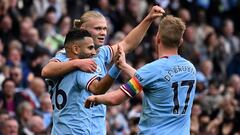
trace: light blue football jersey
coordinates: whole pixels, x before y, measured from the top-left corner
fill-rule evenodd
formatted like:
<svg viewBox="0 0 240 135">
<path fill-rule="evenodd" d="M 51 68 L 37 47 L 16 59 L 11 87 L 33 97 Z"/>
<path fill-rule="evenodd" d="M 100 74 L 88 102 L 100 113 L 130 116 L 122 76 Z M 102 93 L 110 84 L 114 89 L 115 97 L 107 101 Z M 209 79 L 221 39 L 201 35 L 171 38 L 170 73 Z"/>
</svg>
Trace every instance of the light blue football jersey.
<svg viewBox="0 0 240 135">
<path fill-rule="evenodd" d="M 175 56 L 164 57 L 146 65 L 141 68 L 136 72 L 135 76 L 143 88 L 144 95 L 142 104 L 143 110 L 140 118 L 139 127 L 140 131 L 139 135 L 190 135 L 190 116 L 195 92 L 196 82 L 196 70 L 194 66 L 188 61 L 178 55 L 173 55 Z"/>
<path fill-rule="evenodd" d="M 102 78 L 108 73 L 106 68 L 110 63 L 112 59 L 112 50 L 110 46 L 100 46 L 97 56 L 93 58 L 97 65 L 97 69 L 95 73 L 87 73 L 80 71 L 75 71 L 66 75 L 62 78 L 54 80 L 53 84 L 51 88 L 52 92 L 50 90 L 53 106 L 54 104 L 53 123 L 52 134 L 69 134 L 78 135 L 82 134 L 93 135 L 106 135 L 106 126 L 105 122 L 106 110 L 106 105 L 101 105 L 95 106 L 90 109 L 86 109 L 84 106 L 84 102 L 92 93 L 89 91 L 87 89 L 92 80 L 97 79 L 95 77 Z M 62 52 L 57 53 L 54 59 L 64 62 L 70 60 L 66 56 L 65 51 L 60 51 Z M 65 96 L 61 95 L 63 92 Z M 59 94 L 59 89 L 61 93 Z"/>
</svg>

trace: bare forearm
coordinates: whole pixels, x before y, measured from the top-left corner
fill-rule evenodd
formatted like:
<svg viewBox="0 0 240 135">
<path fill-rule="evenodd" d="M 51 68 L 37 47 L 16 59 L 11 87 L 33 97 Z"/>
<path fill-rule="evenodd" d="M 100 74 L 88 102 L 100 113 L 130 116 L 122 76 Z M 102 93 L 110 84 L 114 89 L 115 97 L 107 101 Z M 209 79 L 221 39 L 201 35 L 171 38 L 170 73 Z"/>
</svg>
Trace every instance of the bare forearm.
<svg viewBox="0 0 240 135">
<path fill-rule="evenodd" d="M 108 75 L 107 75 L 99 81 L 97 81 L 97 80 L 92 83 L 89 87 L 89 89 L 93 94 L 97 95 L 106 93 L 106 91 L 110 88 L 113 83 L 115 79 L 112 78 Z"/>
<path fill-rule="evenodd" d="M 146 33 L 149 27 L 153 21 L 155 19 L 163 15 L 165 12 L 161 7 L 157 6 L 153 6 L 149 13 L 138 26 L 133 29 L 123 40 L 123 41 L 119 43 L 123 46 L 125 54 L 126 53 L 128 53 L 133 50 L 139 45 Z M 113 47 L 114 49 L 114 46 Z"/>
<path fill-rule="evenodd" d="M 46 65 L 43 68 L 41 74 L 42 76 L 48 78 L 52 78 L 62 76 L 76 69 L 75 64 L 74 66 L 74 61 L 69 61 L 67 62 L 50 62 Z"/>
<path fill-rule="evenodd" d="M 146 16 L 143 21 L 128 34 L 120 44 L 122 45 L 125 53 L 129 53 L 130 52 L 136 48 L 137 48 L 139 44 L 140 44 L 144 37 L 148 29 L 152 22 L 153 21 L 149 19 L 148 20 Z"/>
<path fill-rule="evenodd" d="M 109 105 L 111 106 L 118 105 L 125 101 L 126 100 L 130 98 L 124 93 L 124 92 L 119 89 L 118 90 L 111 92 L 107 93 L 103 95 L 96 96 L 96 103 L 101 104 Z"/>
<path fill-rule="evenodd" d="M 130 52 L 136 48 L 137 48 L 140 43 L 145 35 L 149 27 L 152 22 L 152 20 L 147 17 L 145 17 L 144 20 L 131 31 L 128 34 L 121 42 L 113 45 L 112 47 L 113 51 L 113 55 L 115 56 L 117 51 L 118 45 L 122 46 L 123 48 L 123 50 L 126 54 Z"/>
<path fill-rule="evenodd" d="M 123 73 L 124 71 L 124 73 L 128 78 L 129 79 L 133 77 L 136 72 L 136 69 L 135 69 L 129 65 L 127 64 L 125 64 L 121 67 L 120 67 L 122 71 Z"/>
</svg>

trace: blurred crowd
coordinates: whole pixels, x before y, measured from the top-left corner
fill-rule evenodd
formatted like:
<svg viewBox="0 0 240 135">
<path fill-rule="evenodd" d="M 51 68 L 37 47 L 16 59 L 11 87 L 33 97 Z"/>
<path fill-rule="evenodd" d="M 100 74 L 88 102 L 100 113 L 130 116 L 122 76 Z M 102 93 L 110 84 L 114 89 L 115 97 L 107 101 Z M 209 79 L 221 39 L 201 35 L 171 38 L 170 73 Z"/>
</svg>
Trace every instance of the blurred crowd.
<svg viewBox="0 0 240 135">
<path fill-rule="evenodd" d="M 160 4 L 168 14 L 180 17 L 186 23 L 187 27 L 184 37 L 184 42 L 179 50 L 179 54 L 193 63 L 197 69 L 197 86 L 195 100 L 192 108 L 191 125 L 191 135 L 240 135 L 240 41 L 239 43 L 240 34 L 240 18 L 238 14 L 240 11 L 240 0 L 126 0 L 21 0 L 0 0 L 0 135 L 45 135 L 50 134 L 52 123 L 52 107 L 50 97 L 47 91 L 47 87 L 41 75 L 41 69 L 58 50 L 63 48 L 64 38 L 67 32 L 71 29 L 73 20 L 80 17 L 85 11 L 92 10 L 96 10 L 102 13 L 106 17 L 108 24 L 108 34 L 105 43 L 110 45 L 119 41 L 141 21 L 152 5 Z M 142 107 L 141 102 L 142 95 L 139 96 L 120 105 L 115 107 L 108 107 L 106 123 L 107 125 L 107 131 L 109 135 L 134 135 L 138 130 L 137 126 Z M 156 59 L 156 54 L 154 46 L 155 42 L 155 35 L 160 19 L 153 22 L 139 47 L 127 56 L 127 62 L 137 69 L 147 63 Z M 111 89 L 114 90 L 127 80 L 123 73 Z"/>
</svg>

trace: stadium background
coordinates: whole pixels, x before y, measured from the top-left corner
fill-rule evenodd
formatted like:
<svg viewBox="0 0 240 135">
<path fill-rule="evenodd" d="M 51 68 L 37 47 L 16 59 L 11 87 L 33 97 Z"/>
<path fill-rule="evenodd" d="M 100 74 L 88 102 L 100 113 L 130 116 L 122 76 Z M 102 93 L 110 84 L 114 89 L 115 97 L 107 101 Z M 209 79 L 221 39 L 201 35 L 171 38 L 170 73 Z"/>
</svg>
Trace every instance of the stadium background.
<svg viewBox="0 0 240 135">
<path fill-rule="evenodd" d="M 56 53 L 56 51 L 63 47 L 64 37 L 71 27 L 73 19 L 80 17 L 84 11 L 91 10 L 96 10 L 100 12 L 107 18 L 108 24 L 108 35 L 106 39 L 106 44 L 112 44 L 119 41 L 141 21 L 146 14 L 149 8 L 157 3 L 163 7 L 167 13 L 182 18 L 187 27 L 184 37 L 184 42 L 179 51 L 180 55 L 191 61 L 197 69 L 197 89 L 191 117 L 191 135 L 240 135 L 240 103 L 240 44 L 239 40 L 240 32 L 240 0 L 158 0 L 154 1 L 150 0 L 48 0 L 0 0 L 0 84 L 4 84 L 0 91 L 0 133 L 9 127 L 7 123 L 10 118 L 16 119 L 20 127 L 19 132 L 20 135 L 40 134 L 49 134 L 51 129 L 51 105 L 47 91 L 46 85 L 40 75 L 42 66 Z M 141 111 L 141 94 L 138 97 L 115 107 L 108 107 L 107 116 L 107 130 L 109 135 L 123 135 L 136 134 L 137 130 L 137 125 Z M 154 47 L 154 36 L 157 29 L 159 20 L 156 20 L 151 26 L 140 46 L 133 52 L 127 56 L 128 63 L 137 69 L 147 63 L 156 59 L 156 53 Z M 126 81 L 124 74 L 123 73 L 111 89 L 117 88 L 121 84 Z M 6 107 L 6 99 L 13 99 L 14 107 Z M 6 78 L 10 78 L 15 82 L 16 86 L 3 82 Z M 16 130 L 13 125 L 12 130 Z M 9 92 L 3 92 L 3 89 Z"/>
</svg>

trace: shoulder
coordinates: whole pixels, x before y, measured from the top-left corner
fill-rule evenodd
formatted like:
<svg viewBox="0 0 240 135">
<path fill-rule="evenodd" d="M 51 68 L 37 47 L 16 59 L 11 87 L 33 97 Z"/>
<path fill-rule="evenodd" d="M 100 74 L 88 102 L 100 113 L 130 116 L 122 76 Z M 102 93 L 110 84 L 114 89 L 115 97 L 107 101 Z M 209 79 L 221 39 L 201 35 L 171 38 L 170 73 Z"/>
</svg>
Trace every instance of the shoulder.
<svg viewBox="0 0 240 135">
<path fill-rule="evenodd" d="M 97 49 L 99 50 L 97 51 L 102 52 L 103 51 L 104 52 L 108 51 L 112 52 L 112 47 L 108 45 L 103 45 Z"/>
<path fill-rule="evenodd" d="M 56 54 L 50 61 L 57 61 L 62 62 L 70 60 L 67 58 L 65 49 L 61 49 L 63 50 L 58 51 Z"/>
<path fill-rule="evenodd" d="M 148 78 L 151 78 L 155 75 L 156 71 L 157 70 L 153 69 L 157 67 L 156 63 L 157 65 L 156 61 L 149 63 L 145 65 L 136 71 L 135 75 L 136 77 L 139 81 L 144 80 Z"/>
</svg>

